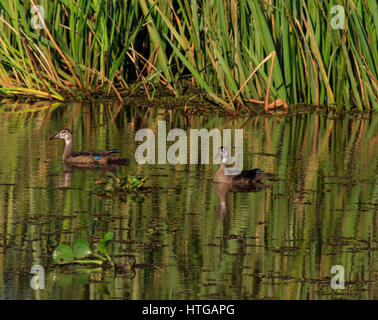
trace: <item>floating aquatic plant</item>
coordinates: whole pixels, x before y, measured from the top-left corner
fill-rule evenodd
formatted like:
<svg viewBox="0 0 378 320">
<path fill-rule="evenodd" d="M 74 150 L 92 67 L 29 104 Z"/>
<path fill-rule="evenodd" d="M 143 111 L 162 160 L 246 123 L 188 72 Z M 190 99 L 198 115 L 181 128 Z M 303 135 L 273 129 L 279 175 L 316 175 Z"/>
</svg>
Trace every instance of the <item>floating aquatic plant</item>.
<svg viewBox="0 0 378 320">
<path fill-rule="evenodd" d="M 130 192 L 128 193 L 140 191 L 143 187 L 147 177 L 140 178 L 132 176 L 120 177 L 117 176 L 113 174 L 113 175 L 109 174 L 107 178 L 103 178 L 96 181 L 96 184 L 105 184 L 105 192 Z"/>
<path fill-rule="evenodd" d="M 53 252 L 52 256 L 54 260 L 57 264 L 71 264 L 75 263 L 82 264 L 94 264 L 103 265 L 105 261 L 113 266 L 114 265 L 109 255 L 108 250 L 108 246 L 114 235 L 113 232 L 109 232 L 104 235 L 103 239 L 98 242 L 97 247 L 97 251 L 103 254 L 103 255 L 93 252 L 87 240 L 81 239 L 75 242 L 72 248 L 66 244 L 62 244 L 57 247 Z"/>
</svg>

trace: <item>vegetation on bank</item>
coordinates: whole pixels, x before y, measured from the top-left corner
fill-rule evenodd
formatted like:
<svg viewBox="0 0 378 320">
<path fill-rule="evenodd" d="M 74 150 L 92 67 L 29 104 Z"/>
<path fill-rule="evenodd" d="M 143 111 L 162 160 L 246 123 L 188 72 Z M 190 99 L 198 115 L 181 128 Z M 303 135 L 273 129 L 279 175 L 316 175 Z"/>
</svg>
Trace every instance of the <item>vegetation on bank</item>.
<svg viewBox="0 0 378 320">
<path fill-rule="evenodd" d="M 261 103 L 268 107 L 290 104 L 335 105 L 340 109 L 378 110 L 378 66 L 378 10 L 376 1 L 362 0 L 317 0 L 313 1 L 263 0 L 175 0 L 94 0 L 90 1 L 78 0 L 0 1 L 0 94 L 19 97 L 23 96 L 55 100 L 77 99 L 102 95 L 116 95 L 119 99 L 144 87 L 149 100 L 154 98 L 156 82 L 161 82 L 175 95 L 180 95 L 188 83 L 203 90 L 211 100 L 231 111 L 244 107 L 249 112 L 249 103 Z M 331 28 L 336 14 L 331 8 L 336 5 L 342 5 L 345 15 L 345 29 Z M 30 9 L 36 5 L 42 5 L 43 11 Z M 36 30 L 31 27 L 32 21 L 42 27 Z"/>
</svg>

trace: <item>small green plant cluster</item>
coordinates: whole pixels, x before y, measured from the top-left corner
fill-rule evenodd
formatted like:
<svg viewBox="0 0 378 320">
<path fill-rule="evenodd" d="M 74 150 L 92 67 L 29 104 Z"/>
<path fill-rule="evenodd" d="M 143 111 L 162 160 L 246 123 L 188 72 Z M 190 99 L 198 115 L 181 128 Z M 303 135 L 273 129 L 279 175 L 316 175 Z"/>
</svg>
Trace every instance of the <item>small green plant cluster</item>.
<svg viewBox="0 0 378 320">
<path fill-rule="evenodd" d="M 108 253 L 108 246 L 114 235 L 113 232 L 107 232 L 97 245 L 97 251 L 103 254 L 103 255 L 93 252 L 90 247 L 88 241 L 84 239 L 80 239 L 74 243 L 72 248 L 66 244 L 62 244 L 57 247 L 53 252 L 52 256 L 54 260 L 57 264 L 71 264 L 75 263 L 82 264 L 96 264 L 101 265 L 105 262 L 111 263 L 111 259 Z"/>
<path fill-rule="evenodd" d="M 147 177 L 139 178 L 131 176 L 122 177 L 118 177 L 114 175 L 108 175 L 108 179 L 101 179 L 96 181 L 96 184 L 105 184 L 105 191 L 108 192 L 133 192 L 140 191 L 143 187 Z"/>
<path fill-rule="evenodd" d="M 147 177 L 142 178 L 140 179 L 136 177 L 127 177 L 122 180 L 124 181 L 121 180 L 120 184 L 121 188 L 125 191 L 132 192 L 136 191 L 142 188 Z"/>
</svg>

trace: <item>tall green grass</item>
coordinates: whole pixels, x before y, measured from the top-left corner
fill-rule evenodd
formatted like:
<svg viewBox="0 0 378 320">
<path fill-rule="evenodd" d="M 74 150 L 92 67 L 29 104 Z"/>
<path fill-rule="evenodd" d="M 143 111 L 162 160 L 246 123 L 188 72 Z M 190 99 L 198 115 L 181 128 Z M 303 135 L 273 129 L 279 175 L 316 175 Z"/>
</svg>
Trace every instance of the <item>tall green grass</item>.
<svg viewBox="0 0 378 320">
<path fill-rule="evenodd" d="M 378 109 L 378 65 L 378 9 L 375 1 L 361 0 L 316 0 L 311 2 L 280 0 L 231 0 L 227 1 L 209 0 L 159 0 L 107 0 L 77 1 L 69 0 L 39 1 L 45 9 L 46 29 L 34 30 L 30 28 L 30 8 L 36 1 L 0 1 L 0 8 L 3 13 L 0 22 L 0 92 L 15 95 L 25 94 L 45 98 L 62 100 L 70 96 L 93 96 L 101 93 L 116 94 L 121 101 L 130 81 L 136 80 L 145 85 L 160 80 L 176 94 L 183 86 L 183 79 L 189 78 L 193 84 L 204 90 L 212 100 L 232 111 L 242 106 L 248 110 L 250 102 L 263 103 L 267 107 L 282 104 L 336 105 L 338 109 L 350 110 L 354 108 L 361 110 Z M 334 5 L 342 5 L 345 11 L 345 29 L 332 29 L 331 22 L 336 16 L 330 12 Z"/>
<path fill-rule="evenodd" d="M 33 29 L 30 25 L 32 17 L 30 11 L 35 1 L 17 1 L 12 2 L 2 1 L 0 5 L 4 15 L 0 19 L 0 78 L 2 87 L 1 91 L 8 94 L 23 94 L 62 100 L 68 96 L 84 95 L 89 96 L 101 90 L 107 93 L 112 91 L 120 97 L 119 90 L 114 86 L 126 87 L 126 81 L 130 73 L 134 72 L 134 67 L 129 67 L 130 61 L 126 59 L 126 53 L 131 47 L 145 20 L 140 11 L 137 1 L 94 1 L 72 0 L 39 1 L 45 10 L 44 14 L 45 18 L 39 22 L 44 25 L 44 29 Z M 37 12 L 38 17 L 42 13 Z"/>
</svg>

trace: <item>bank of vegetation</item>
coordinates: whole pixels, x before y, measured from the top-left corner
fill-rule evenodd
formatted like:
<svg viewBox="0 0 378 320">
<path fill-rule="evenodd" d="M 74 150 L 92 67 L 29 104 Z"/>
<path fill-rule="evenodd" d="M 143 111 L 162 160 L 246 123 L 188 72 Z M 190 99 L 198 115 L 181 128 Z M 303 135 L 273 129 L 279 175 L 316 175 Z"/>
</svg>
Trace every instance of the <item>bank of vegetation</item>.
<svg viewBox="0 0 378 320">
<path fill-rule="evenodd" d="M 376 1 L 364 0 L 328 0 L 300 1 L 278 0 L 157 0 L 40 0 L 16 0 L 10 1 L 0 0 L 0 95 L 15 97 L 29 97 L 54 100 L 84 99 L 90 97 L 113 96 L 120 100 L 144 87 L 148 99 L 154 99 L 157 82 L 163 85 L 174 95 L 182 95 L 189 85 L 201 89 L 209 99 L 227 110 L 243 109 L 249 111 L 253 103 L 264 104 L 265 108 L 298 104 L 335 106 L 340 110 L 378 110 L 377 62 L 378 58 L 378 10 Z M 345 15 L 344 28 L 342 19 Z"/>
</svg>

